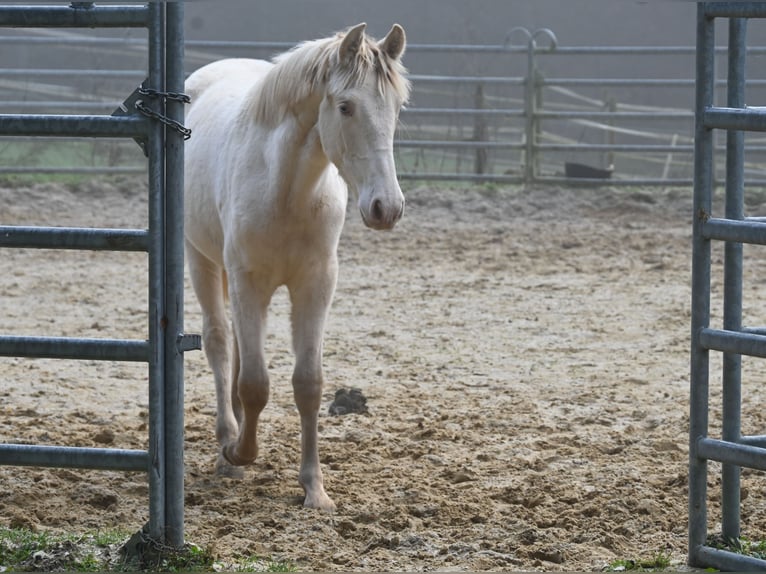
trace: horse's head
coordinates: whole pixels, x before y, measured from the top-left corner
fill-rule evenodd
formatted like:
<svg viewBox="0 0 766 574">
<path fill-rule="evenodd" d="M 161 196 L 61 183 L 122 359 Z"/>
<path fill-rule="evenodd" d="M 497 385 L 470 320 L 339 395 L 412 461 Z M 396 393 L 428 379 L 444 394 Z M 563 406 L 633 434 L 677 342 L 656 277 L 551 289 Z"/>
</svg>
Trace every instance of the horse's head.
<svg viewBox="0 0 766 574">
<path fill-rule="evenodd" d="M 323 149 L 357 197 L 362 218 L 367 226 L 374 229 L 391 229 L 403 215 L 405 201 L 397 179 L 393 151 L 393 139 L 400 109 L 408 97 L 409 87 L 400 61 L 406 42 L 404 30 L 396 23 L 382 41 L 374 42 L 364 34 L 366 24 L 358 24 L 342 36 L 327 73 L 327 89 L 319 111 L 318 126 Z"/>
</svg>

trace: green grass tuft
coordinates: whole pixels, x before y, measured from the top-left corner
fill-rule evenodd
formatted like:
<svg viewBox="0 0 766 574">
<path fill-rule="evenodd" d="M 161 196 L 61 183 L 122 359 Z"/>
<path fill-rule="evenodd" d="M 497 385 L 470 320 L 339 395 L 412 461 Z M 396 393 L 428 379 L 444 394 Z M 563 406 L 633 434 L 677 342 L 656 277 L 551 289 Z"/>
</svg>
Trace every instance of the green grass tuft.
<svg viewBox="0 0 766 574">
<path fill-rule="evenodd" d="M 622 572 L 626 571 L 639 572 L 649 572 L 658 571 L 666 569 L 670 566 L 670 558 L 664 552 L 660 551 L 653 558 L 629 559 L 623 559 L 617 560 L 611 563 L 606 567 L 605 571 L 612 572 Z"/>
<path fill-rule="evenodd" d="M 89 572 L 103 571 L 122 572 L 138 571 L 151 572 L 210 572 L 223 571 L 250 572 L 295 572 L 297 567 L 286 561 L 276 561 L 266 558 L 250 557 L 240 562 L 228 563 L 217 560 L 212 551 L 189 542 L 179 549 L 167 546 L 152 540 L 142 532 L 131 535 L 123 531 L 101 531 L 83 534 L 79 536 L 54 534 L 14 528 L 0 528 L 0 571 L 35 572 L 56 571 Z"/>
</svg>

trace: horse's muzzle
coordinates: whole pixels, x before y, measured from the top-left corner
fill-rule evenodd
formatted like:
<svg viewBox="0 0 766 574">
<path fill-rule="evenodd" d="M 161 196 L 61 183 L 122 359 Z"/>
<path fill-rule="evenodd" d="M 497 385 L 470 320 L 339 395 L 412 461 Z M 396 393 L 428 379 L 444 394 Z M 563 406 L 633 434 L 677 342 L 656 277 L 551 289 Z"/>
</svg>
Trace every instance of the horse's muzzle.
<svg viewBox="0 0 766 574">
<path fill-rule="evenodd" d="M 365 225 L 370 228 L 376 230 L 391 230 L 401 218 L 404 212 L 405 202 L 402 196 L 401 201 L 394 204 L 388 204 L 381 199 L 377 198 L 372 201 L 368 211 L 360 207 L 360 212 Z"/>
</svg>

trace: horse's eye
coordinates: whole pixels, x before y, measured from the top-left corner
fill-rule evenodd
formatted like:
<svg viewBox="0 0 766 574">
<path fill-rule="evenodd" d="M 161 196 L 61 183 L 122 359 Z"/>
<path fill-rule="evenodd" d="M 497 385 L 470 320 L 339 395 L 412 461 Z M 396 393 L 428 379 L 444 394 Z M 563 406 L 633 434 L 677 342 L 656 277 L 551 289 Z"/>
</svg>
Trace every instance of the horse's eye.
<svg viewBox="0 0 766 574">
<path fill-rule="evenodd" d="M 353 114 L 353 107 L 350 102 L 344 101 L 339 104 L 339 110 L 342 115 L 350 118 Z"/>
</svg>

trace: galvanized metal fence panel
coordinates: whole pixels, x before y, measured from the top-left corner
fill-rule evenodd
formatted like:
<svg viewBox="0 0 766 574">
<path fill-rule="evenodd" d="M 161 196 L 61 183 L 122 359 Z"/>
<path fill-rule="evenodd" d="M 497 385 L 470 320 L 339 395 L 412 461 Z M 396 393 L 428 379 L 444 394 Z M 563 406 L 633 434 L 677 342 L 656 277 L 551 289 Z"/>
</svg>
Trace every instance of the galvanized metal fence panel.
<svg viewBox="0 0 766 574">
<path fill-rule="evenodd" d="M 500 45 L 408 44 L 414 90 L 413 102 L 401 114 L 402 124 L 394 144 L 401 179 L 455 180 L 542 183 L 580 183 L 620 185 L 692 185 L 693 112 L 686 102 L 690 101 L 694 78 L 622 77 L 599 77 L 581 72 L 570 77 L 546 72 L 564 60 L 586 68 L 593 57 L 612 61 L 629 57 L 637 61 L 677 59 L 680 68 L 690 67 L 695 48 L 682 46 L 561 46 L 551 30 L 531 32 L 515 28 Z M 38 70 L 15 69 L 3 64 L 10 74 L 0 75 L 0 92 L 7 94 L 4 104 L 28 111 L 56 102 L 54 86 L 62 86 L 60 104 L 72 105 L 74 110 L 116 105 L 114 101 L 74 101 L 94 95 L 72 94 L 64 82 L 76 69 L 58 70 L 48 67 Z M 214 59 L 228 56 L 267 57 L 294 46 L 293 42 L 221 41 L 187 41 L 189 71 Z M 135 51 L 142 45 L 133 38 L 25 37 L 0 36 L 0 43 L 23 42 L 32 46 L 91 47 L 128 46 Z M 766 139 L 761 138 L 748 144 L 747 182 L 766 186 Z M 455 60 L 469 58 L 481 69 L 492 64 L 494 74 L 465 74 L 471 66 L 454 66 L 434 74 L 419 59 L 443 57 Z M 130 173 L 141 169 L 126 163 L 111 163 L 101 166 L 42 166 L 45 172 Z M 616 97 L 627 90 L 663 100 L 657 93 L 687 93 L 676 106 L 661 104 L 650 106 Z M 141 76 L 137 70 L 82 70 L 79 75 L 100 77 L 104 84 Z M 25 101 L 16 93 L 26 73 L 43 83 L 33 86 L 40 94 Z M 565 168 L 580 163 L 597 168 L 598 178 L 575 177 Z M 35 168 L 17 163 L 0 167 L 0 173 L 28 173 Z M 748 88 L 766 94 L 766 78 L 748 79 Z M 762 57 L 766 47 L 749 47 L 748 53 Z M 717 90 L 725 87 L 724 79 L 714 81 Z M 715 48 L 716 55 L 724 55 L 726 47 Z M 728 116 L 725 121 L 745 121 Z M 723 141 L 715 146 L 723 151 Z"/>
<path fill-rule="evenodd" d="M 689 536 L 688 559 L 690 565 L 737 571 L 766 569 L 766 560 L 734 552 L 740 541 L 741 467 L 766 470 L 766 441 L 763 436 L 741 436 L 742 355 L 766 358 L 766 327 L 747 328 L 743 326 L 743 243 L 766 245 L 766 219 L 745 217 L 744 131 L 763 131 L 766 127 L 766 109 L 747 108 L 744 102 L 747 18 L 766 18 L 766 2 L 699 2 L 697 13 L 697 79 L 696 88 L 694 214 L 693 227 L 689 458 Z M 721 486 L 721 538 L 730 548 L 721 548 L 709 541 L 707 507 L 708 460 L 722 463 Z M 728 73 L 726 107 L 715 106 L 715 18 L 729 18 Z M 724 240 L 723 329 L 711 329 L 711 242 Z M 710 351 L 723 352 L 721 438 L 709 438 L 710 384 Z M 713 217 L 714 169 L 714 129 L 727 129 L 725 199 L 724 217 Z"/>
<path fill-rule="evenodd" d="M 0 134 L 7 136 L 102 138 L 108 137 L 137 138 L 146 142 L 149 186 L 149 215 L 148 230 L 0 226 L 0 247 L 125 251 L 146 251 L 149 257 L 149 340 L 94 339 L 0 336 L 0 355 L 70 359 L 137 361 L 149 364 L 149 433 L 147 450 L 100 449 L 73 447 L 8 444 L 0 445 L 0 464 L 28 466 L 60 466 L 95 469 L 140 470 L 147 472 L 150 484 L 148 533 L 154 539 L 175 547 L 183 545 L 183 351 L 200 348 L 199 338 L 183 334 L 183 133 L 168 127 L 156 117 L 178 122 L 183 120 L 183 103 L 174 98 L 148 97 L 154 117 L 150 118 L 133 109 L 120 116 L 32 114 L 0 114 Z M 0 6 L 0 27 L 140 27 L 148 29 L 148 77 L 145 86 L 159 94 L 183 92 L 183 2 L 151 2 L 147 4 L 120 6 L 96 6 L 92 3 L 73 3 L 69 6 Z"/>
</svg>

